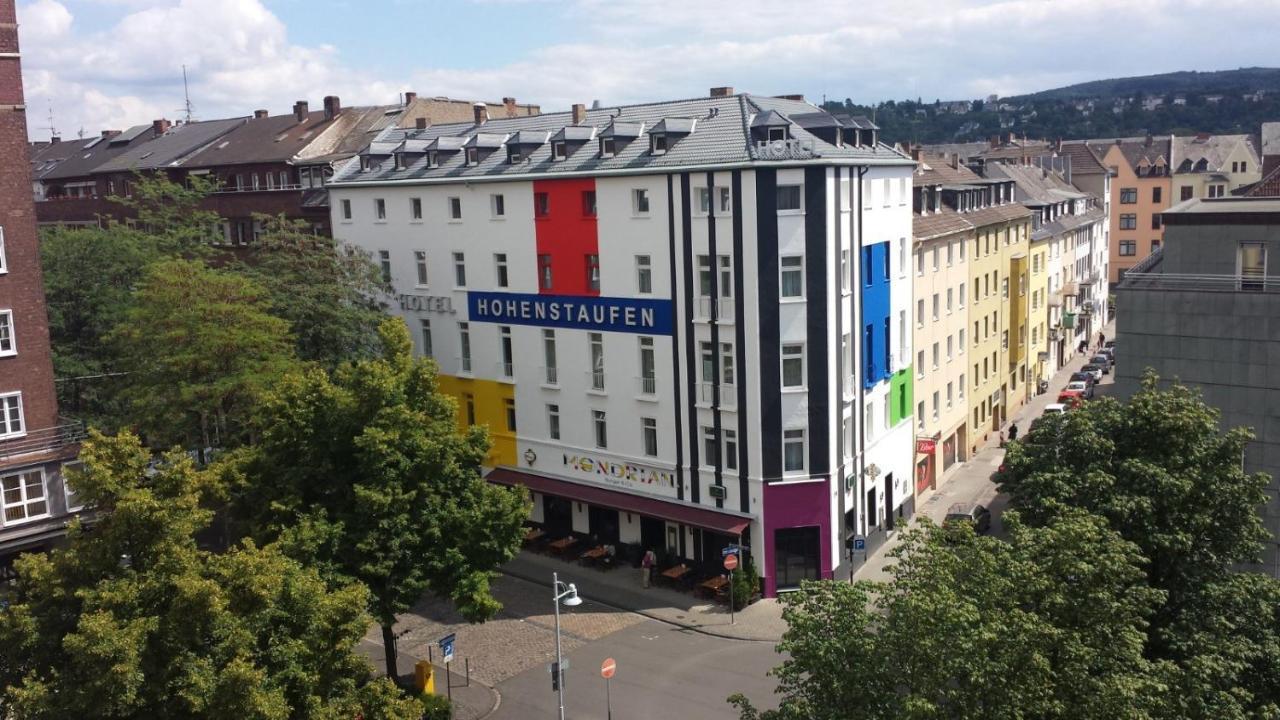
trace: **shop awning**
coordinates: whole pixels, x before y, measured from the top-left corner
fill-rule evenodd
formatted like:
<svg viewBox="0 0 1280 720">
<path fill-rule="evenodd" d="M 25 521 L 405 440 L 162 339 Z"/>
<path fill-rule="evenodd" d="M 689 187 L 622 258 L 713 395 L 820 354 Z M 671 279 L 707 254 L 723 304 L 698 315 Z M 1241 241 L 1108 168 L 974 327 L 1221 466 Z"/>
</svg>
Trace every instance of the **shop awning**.
<svg viewBox="0 0 1280 720">
<path fill-rule="evenodd" d="M 499 468 L 490 472 L 485 478 L 491 482 L 512 486 L 520 485 L 534 491 L 590 504 L 711 530 L 729 535 L 739 535 L 751 522 L 751 517 L 649 497 L 534 474 Z"/>
</svg>

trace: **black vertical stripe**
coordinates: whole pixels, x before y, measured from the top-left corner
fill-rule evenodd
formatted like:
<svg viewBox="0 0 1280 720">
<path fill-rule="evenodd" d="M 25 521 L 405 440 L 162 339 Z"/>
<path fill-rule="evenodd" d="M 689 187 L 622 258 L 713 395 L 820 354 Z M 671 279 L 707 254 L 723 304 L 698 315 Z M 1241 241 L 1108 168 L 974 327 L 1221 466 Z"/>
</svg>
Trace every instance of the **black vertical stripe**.
<svg viewBox="0 0 1280 720">
<path fill-rule="evenodd" d="M 778 237 L 776 201 L 777 181 L 776 170 L 769 168 L 756 169 L 756 220 L 758 278 L 758 315 L 760 346 L 760 379 L 761 435 L 758 442 L 762 455 L 762 480 L 766 482 L 779 479 L 782 473 L 780 449 L 782 440 L 781 417 Z"/>
<path fill-rule="evenodd" d="M 862 507 L 858 520 L 857 532 L 864 535 L 868 534 L 869 528 L 868 518 L 870 509 L 864 506 L 866 494 L 864 473 L 866 433 L 865 420 L 865 385 L 855 372 L 854 384 L 857 403 L 855 407 L 855 420 L 858 431 L 858 452 L 855 468 L 858 479 L 858 492 L 854 499 L 855 507 Z M 853 248 L 851 255 L 853 277 L 861 279 L 863 271 L 861 267 L 863 240 L 863 213 L 862 208 L 863 178 L 869 168 L 865 166 L 858 168 L 858 172 L 854 180 L 852 213 L 855 219 L 851 241 Z M 860 319 L 856 327 L 860 329 L 863 305 L 861 290 L 861 280 L 854 284 L 854 303 L 853 316 Z M 855 337 L 861 350 L 854 362 L 857 369 L 866 349 L 861 346 L 861 334 L 857 333 Z"/>
<path fill-rule="evenodd" d="M 809 475 L 829 473 L 829 438 L 830 406 L 828 366 L 829 362 L 828 290 L 831 286 L 825 231 L 827 226 L 826 167 L 811 167 L 805 169 L 805 253 L 808 381 L 808 407 Z"/>
<path fill-rule="evenodd" d="M 844 270 L 842 252 L 844 248 L 844 222 L 840 194 L 841 182 L 846 168 L 836 167 L 833 186 L 836 200 L 833 210 L 834 220 L 834 251 L 832 255 L 838 277 L 836 281 L 835 324 L 837 345 L 834 401 L 835 405 L 836 441 L 836 461 L 835 483 L 839 516 L 835 525 L 838 533 L 847 510 L 846 495 L 844 488 L 844 477 L 847 470 L 844 464 L 845 453 L 844 420 L 844 386 L 847 369 L 844 365 L 844 347 L 843 342 L 845 323 L 843 311 Z M 832 564 L 838 566 L 842 563 L 837 561 Z"/>
<path fill-rule="evenodd" d="M 721 403 L 720 391 L 721 373 L 720 338 L 718 316 L 718 301 L 720 296 L 715 207 L 715 172 L 707 172 L 707 182 L 709 197 L 707 222 L 708 232 L 708 249 L 711 275 L 710 320 L 710 338 L 713 355 L 712 384 L 712 400 L 713 432 L 718 445 L 713 472 L 713 481 L 716 486 L 723 486 L 723 449 Z M 715 501 L 717 508 L 723 508 L 724 500 L 718 497 Z"/>
<path fill-rule="evenodd" d="M 686 408 L 689 423 L 690 493 L 690 501 L 696 504 L 700 502 L 700 471 L 696 398 L 696 342 L 694 332 L 686 332 L 686 369 L 689 391 L 686 397 Z M 684 282 L 683 295 L 686 322 L 691 329 L 694 315 L 694 260 L 692 250 L 692 222 L 690 200 L 690 174 L 682 173 L 680 177 L 682 244 L 682 253 L 684 265 Z"/>
<path fill-rule="evenodd" d="M 735 356 L 738 425 L 737 434 L 740 511 L 745 513 L 750 511 L 748 469 L 747 391 L 745 378 L 749 377 L 745 351 L 747 317 L 745 311 L 744 247 L 742 207 L 743 203 L 741 170 L 733 170 L 731 177 L 731 189 L 733 200 L 733 216 L 732 221 L 734 268 L 734 281 Z"/>
<path fill-rule="evenodd" d="M 681 405 L 681 372 L 679 362 L 679 322 L 673 322 L 671 341 L 671 347 L 673 374 L 673 382 L 675 433 L 677 499 L 684 500 L 683 469 L 683 430 L 682 415 L 679 409 Z M 667 175 L 667 201 L 668 213 L 670 300 L 676 302 L 676 290 L 678 286 L 676 268 L 677 258 L 676 247 L 673 176 Z"/>
</svg>

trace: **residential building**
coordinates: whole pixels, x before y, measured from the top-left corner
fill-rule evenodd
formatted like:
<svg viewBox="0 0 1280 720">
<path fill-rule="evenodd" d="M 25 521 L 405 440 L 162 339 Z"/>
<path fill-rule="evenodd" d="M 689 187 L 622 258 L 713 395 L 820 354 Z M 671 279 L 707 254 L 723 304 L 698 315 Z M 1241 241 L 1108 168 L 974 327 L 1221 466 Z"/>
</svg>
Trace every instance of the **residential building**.
<svg viewBox="0 0 1280 720">
<path fill-rule="evenodd" d="M 1247 445 L 1243 460 L 1246 471 L 1269 473 L 1271 480 L 1262 512 L 1265 526 L 1271 535 L 1258 568 L 1280 577 L 1280 398 L 1280 326 L 1274 321 L 1280 310 L 1280 198 L 1197 198 L 1178 204 L 1164 213 L 1166 244 L 1130 271 L 1117 289 L 1118 317 L 1117 332 L 1122 361 L 1117 365 L 1116 390 L 1122 398 L 1137 392 L 1143 372 L 1152 367 L 1166 383 L 1175 380 L 1200 390 L 1206 402 L 1220 411 L 1221 428 L 1252 427 L 1257 437 Z"/>
<path fill-rule="evenodd" d="M 1115 284 L 1125 271 L 1160 246 L 1163 236 L 1161 213 L 1172 204 L 1171 138 L 1138 138 L 1089 141 L 1089 145 L 1111 172 L 1111 184 L 1109 250 L 1109 282 Z"/>
<path fill-rule="evenodd" d="M 1173 169 L 1172 185 L 1175 203 L 1195 198 L 1227 197 L 1240 187 L 1258 182 L 1262 176 L 1262 165 L 1250 135 L 1214 135 L 1202 133 L 1194 136 L 1176 136 L 1172 138 L 1170 165 Z"/>
<path fill-rule="evenodd" d="M 1267 177 L 1280 166 L 1280 122 L 1262 122 L 1260 136 L 1261 148 L 1262 176 Z"/>
<path fill-rule="evenodd" d="M 919 164 L 913 179 L 913 246 L 909 272 L 913 275 L 915 303 L 914 346 L 916 350 L 914 388 L 915 404 L 915 490 L 918 503 L 922 495 L 935 488 L 944 474 L 970 458 L 968 436 L 970 359 L 969 272 L 967 260 L 975 237 L 975 226 L 964 217 L 971 211 L 987 205 L 987 185 L 965 166 L 951 163 L 956 156 L 927 156 L 918 151 L 913 154 Z"/>
<path fill-rule="evenodd" d="M 83 434 L 81 426 L 58 419 L 32 191 L 14 0 L 0 0 L 0 579 L 10 578 L 14 553 L 43 547 L 61 537 L 70 518 L 79 512 L 81 504 L 63 481 L 64 468 L 75 460 Z"/>
<path fill-rule="evenodd" d="M 418 352 L 437 360 L 441 388 L 458 399 L 460 425 L 488 424 L 495 444 L 484 469 L 492 482 L 526 487 L 533 499 L 531 519 L 554 536 L 573 534 L 618 544 L 624 557 L 646 549 L 714 572 L 727 544 L 745 546 L 763 575 L 768 596 L 807 579 L 841 576 L 855 561 L 845 549 L 859 535 L 873 548 L 912 507 L 912 312 L 908 252 L 912 161 L 878 141 L 876 126 L 861 118 L 835 117 L 799 99 L 756 96 L 716 87 L 708 98 L 517 117 L 476 116 L 472 122 L 387 129 L 329 183 L 335 236 L 378 257 L 396 292 L 392 307 L 410 326 Z"/>
</svg>

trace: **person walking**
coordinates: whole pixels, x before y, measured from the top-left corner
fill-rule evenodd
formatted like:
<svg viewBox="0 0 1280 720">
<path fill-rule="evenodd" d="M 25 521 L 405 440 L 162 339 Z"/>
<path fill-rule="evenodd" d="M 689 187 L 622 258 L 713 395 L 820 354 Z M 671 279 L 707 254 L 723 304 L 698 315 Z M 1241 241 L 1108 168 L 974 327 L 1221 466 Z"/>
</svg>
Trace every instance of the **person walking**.
<svg viewBox="0 0 1280 720">
<path fill-rule="evenodd" d="M 1008 437 L 1008 441 L 1012 442 L 1016 440 L 1018 435 L 1018 427 L 1016 423 L 1012 423 L 1009 429 Z"/>
<path fill-rule="evenodd" d="M 650 588 L 651 576 L 653 568 L 656 564 L 656 556 L 652 549 L 647 549 L 644 554 L 641 561 L 642 579 L 642 586 L 645 588 Z"/>
<path fill-rule="evenodd" d="M 1099 339 L 1098 346 L 1101 350 L 1105 345 L 1105 336 L 1103 332 L 1099 332 Z"/>
</svg>

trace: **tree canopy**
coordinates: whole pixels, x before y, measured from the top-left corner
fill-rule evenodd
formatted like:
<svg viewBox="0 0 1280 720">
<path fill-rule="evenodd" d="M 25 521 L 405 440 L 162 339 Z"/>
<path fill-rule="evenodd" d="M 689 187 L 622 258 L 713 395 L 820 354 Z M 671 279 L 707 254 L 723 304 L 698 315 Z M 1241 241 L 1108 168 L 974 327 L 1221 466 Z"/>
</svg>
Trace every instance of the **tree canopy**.
<svg viewBox="0 0 1280 720">
<path fill-rule="evenodd" d="M 527 506 L 520 492 L 487 483 L 477 472 L 490 444 L 482 426 L 458 433 L 453 399 L 438 392 L 434 362 L 413 358 L 411 341 L 402 319 L 385 319 L 380 326 L 381 356 L 338 367 L 331 376 L 316 368 L 291 374 L 262 398 L 254 422 L 259 441 L 238 459 L 242 481 L 236 492 L 235 508 L 249 532 L 262 541 L 277 540 L 338 582 L 356 578 L 371 590 L 371 613 L 382 626 L 389 674 L 396 673 L 391 629 L 397 613 L 406 610 L 427 590 L 451 599 L 461 613 L 472 622 L 488 619 L 501 607 L 489 592 L 492 572 L 518 552 Z"/>
<path fill-rule="evenodd" d="M 221 555 L 198 550 L 193 534 L 206 527 L 212 515 L 201 502 L 217 486 L 182 453 L 172 453 L 156 464 L 134 435 L 107 438 L 94 432 L 80 455 L 85 469 L 72 477 L 77 492 L 97 513 L 91 532 L 74 524 L 62 549 L 19 557 L 11 604 L 0 613 L 0 714 L 18 720 L 105 718 L 232 720 L 348 720 L 362 712 L 368 717 L 413 720 L 422 712 L 417 702 L 405 699 L 385 681 L 371 681 L 367 662 L 352 650 L 367 629 L 367 591 L 356 583 L 330 590 L 316 572 L 303 567 L 276 548 L 247 543 Z"/>
</svg>

